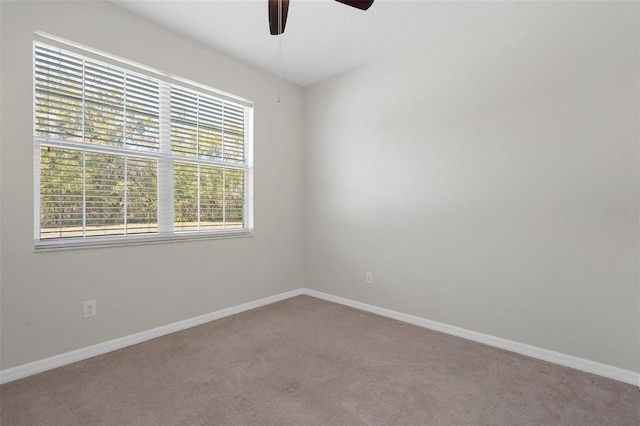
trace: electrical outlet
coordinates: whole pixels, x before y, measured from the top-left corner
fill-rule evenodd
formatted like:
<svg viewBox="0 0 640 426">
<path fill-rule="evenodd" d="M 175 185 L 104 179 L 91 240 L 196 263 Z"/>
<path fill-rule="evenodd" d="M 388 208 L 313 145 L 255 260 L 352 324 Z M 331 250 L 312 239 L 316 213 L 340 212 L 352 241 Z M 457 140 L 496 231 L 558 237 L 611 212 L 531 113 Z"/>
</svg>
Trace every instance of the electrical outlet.
<svg viewBox="0 0 640 426">
<path fill-rule="evenodd" d="M 84 301 L 83 304 L 83 318 L 87 318 L 96 316 L 97 311 L 96 310 L 96 300 L 91 300 L 89 301 Z"/>
<path fill-rule="evenodd" d="M 373 281 L 372 272 L 366 272 L 365 277 L 365 283 L 369 284 L 373 284 Z"/>
</svg>

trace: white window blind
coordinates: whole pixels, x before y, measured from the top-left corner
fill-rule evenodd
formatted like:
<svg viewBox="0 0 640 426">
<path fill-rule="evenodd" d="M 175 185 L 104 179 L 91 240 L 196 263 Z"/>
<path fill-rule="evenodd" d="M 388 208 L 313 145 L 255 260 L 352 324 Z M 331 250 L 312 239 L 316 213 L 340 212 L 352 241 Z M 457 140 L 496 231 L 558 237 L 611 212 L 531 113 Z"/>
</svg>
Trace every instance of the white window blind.
<svg viewBox="0 0 640 426">
<path fill-rule="evenodd" d="M 168 77 L 113 64 L 113 59 L 103 61 L 37 41 L 34 45 L 34 120 L 36 219 L 35 234 L 36 248 L 112 244 L 173 239 L 248 235 L 252 227 L 251 196 L 251 129 L 252 107 L 208 91 L 186 86 Z"/>
</svg>

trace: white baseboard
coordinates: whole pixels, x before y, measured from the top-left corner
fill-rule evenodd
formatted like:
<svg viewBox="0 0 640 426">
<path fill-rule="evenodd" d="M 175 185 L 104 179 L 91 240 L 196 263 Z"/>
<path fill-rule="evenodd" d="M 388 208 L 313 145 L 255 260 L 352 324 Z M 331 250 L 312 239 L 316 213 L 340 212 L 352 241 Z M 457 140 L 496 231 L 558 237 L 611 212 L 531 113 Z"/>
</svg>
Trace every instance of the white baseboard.
<svg viewBox="0 0 640 426">
<path fill-rule="evenodd" d="M 12 381 L 103 354 L 152 339 L 203 324 L 215 320 L 263 306 L 299 295 L 304 294 L 303 289 L 297 289 L 283 293 L 217 311 L 141 332 L 108 341 L 22 365 L 8 369 L 0 371 L 0 384 Z"/>
<path fill-rule="evenodd" d="M 51 357 L 0 371 L 0 384 L 9 382 L 116 350 L 232 315 L 263 306 L 303 294 L 362 310 L 422 327 L 460 337 L 535 358 L 631 384 L 640 387 L 640 374 L 635 372 L 509 340 L 441 323 L 418 317 L 305 288 L 290 291 L 170 324 Z"/>
<path fill-rule="evenodd" d="M 422 327 L 496 347 L 520 354 L 605 377 L 640 387 L 640 377 L 639 373 L 557 352 L 469 330 L 445 324 L 383 308 L 355 301 L 341 297 L 305 288 L 304 294 L 351 307 Z"/>
</svg>

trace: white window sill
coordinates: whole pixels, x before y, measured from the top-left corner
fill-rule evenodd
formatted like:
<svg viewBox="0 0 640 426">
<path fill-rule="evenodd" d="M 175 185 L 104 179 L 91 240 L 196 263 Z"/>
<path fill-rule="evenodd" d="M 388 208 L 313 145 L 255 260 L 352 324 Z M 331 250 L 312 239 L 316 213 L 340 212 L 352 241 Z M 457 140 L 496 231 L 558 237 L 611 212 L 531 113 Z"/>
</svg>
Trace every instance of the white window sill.
<svg viewBox="0 0 640 426">
<path fill-rule="evenodd" d="M 100 237 L 76 238 L 43 240 L 35 242 L 34 251 L 35 253 L 54 251 L 112 247 L 153 244 L 203 240 L 236 238 L 253 237 L 253 230 L 243 229 L 235 230 L 211 232 L 183 232 L 167 235 L 155 234 L 134 236 Z"/>
</svg>

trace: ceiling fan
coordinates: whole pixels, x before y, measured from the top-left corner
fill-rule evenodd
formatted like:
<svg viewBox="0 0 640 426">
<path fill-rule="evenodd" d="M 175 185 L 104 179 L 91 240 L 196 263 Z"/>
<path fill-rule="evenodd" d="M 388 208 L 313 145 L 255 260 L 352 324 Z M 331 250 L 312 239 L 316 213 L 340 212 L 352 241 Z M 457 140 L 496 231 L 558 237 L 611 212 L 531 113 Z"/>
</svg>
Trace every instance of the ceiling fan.
<svg viewBox="0 0 640 426">
<path fill-rule="evenodd" d="M 284 32 L 289 6 L 289 0 L 269 0 L 268 5 L 269 19 L 269 23 L 271 35 L 278 35 Z M 372 5 L 374 0 L 334 0 L 343 4 L 362 10 L 367 10 Z"/>
</svg>

